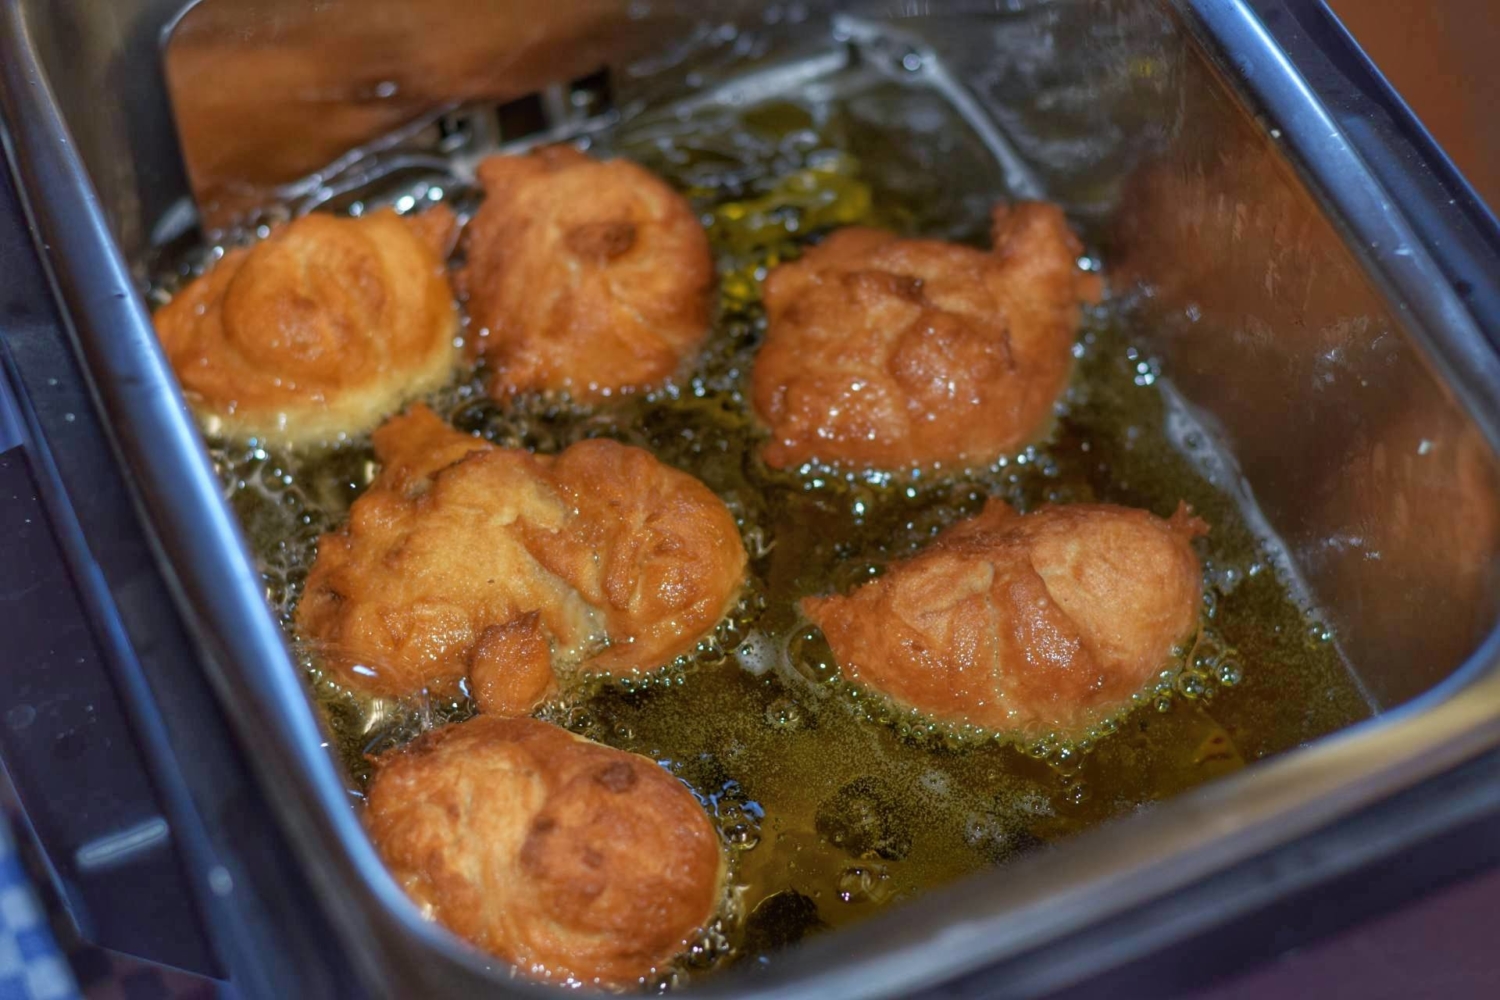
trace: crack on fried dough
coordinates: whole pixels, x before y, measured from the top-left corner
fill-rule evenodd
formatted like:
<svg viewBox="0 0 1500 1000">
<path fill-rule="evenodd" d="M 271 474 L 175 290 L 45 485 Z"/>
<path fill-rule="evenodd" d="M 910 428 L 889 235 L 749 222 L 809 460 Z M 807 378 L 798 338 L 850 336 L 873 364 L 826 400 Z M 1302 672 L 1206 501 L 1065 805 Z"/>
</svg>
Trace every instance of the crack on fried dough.
<svg viewBox="0 0 1500 1000">
<path fill-rule="evenodd" d="M 1048 506 L 1022 517 L 996 498 L 978 515 L 949 527 L 928 547 L 847 596 L 811 597 L 801 603 L 805 614 L 822 629 L 845 676 L 876 689 L 902 705 L 949 723 L 1030 735 L 1053 731 L 1076 734 L 1125 705 L 1169 662 L 1174 648 L 1189 638 L 1198 624 L 1202 585 L 1200 567 L 1190 543 L 1209 529 L 1183 505 L 1166 521 L 1139 510 L 1109 505 Z"/>
<path fill-rule="evenodd" d="M 387 209 L 354 219 L 315 214 L 296 219 L 250 247 L 231 250 L 210 271 L 187 285 L 153 317 L 159 338 L 189 401 L 211 431 L 233 438 L 255 437 L 278 443 L 318 443 L 367 430 L 409 400 L 443 384 L 456 366 L 458 318 L 444 264 L 457 230 L 456 218 L 444 205 L 404 218 Z"/>
<path fill-rule="evenodd" d="M 761 453 L 768 464 L 781 468 L 812 462 L 841 466 L 899 468 L 945 463 L 984 464 L 1038 436 L 1045 427 L 1068 376 L 1081 303 L 1098 297 L 1098 279 L 1077 269 L 1081 248 L 1056 205 L 1020 203 L 993 210 L 993 252 L 930 240 L 902 239 L 883 231 L 858 227 L 839 230 L 797 261 L 774 268 L 763 286 L 769 326 L 752 371 L 752 396 L 756 411 L 771 433 Z"/>
<path fill-rule="evenodd" d="M 615 675 L 654 669 L 689 651 L 733 607 L 742 583 L 747 559 L 734 520 L 720 500 L 701 483 L 639 449 L 608 440 L 581 441 L 554 458 L 498 447 L 455 430 L 422 405 L 382 426 L 373 437 L 383 471 L 352 508 L 346 526 L 322 538 L 295 620 L 300 635 L 317 649 L 324 665 L 352 688 L 393 696 L 452 689 L 466 677 L 482 710 L 504 715 L 528 713 L 555 689 L 555 672 L 578 668 Z"/>
<path fill-rule="evenodd" d="M 432 731 L 405 747 L 376 759 L 364 821 L 397 882 L 427 914 L 472 944 L 542 978 L 626 987 L 661 968 L 686 947 L 714 915 L 723 897 L 725 861 L 716 830 L 696 799 L 677 779 L 644 757 L 603 746 L 541 721 L 483 716 Z"/>
</svg>

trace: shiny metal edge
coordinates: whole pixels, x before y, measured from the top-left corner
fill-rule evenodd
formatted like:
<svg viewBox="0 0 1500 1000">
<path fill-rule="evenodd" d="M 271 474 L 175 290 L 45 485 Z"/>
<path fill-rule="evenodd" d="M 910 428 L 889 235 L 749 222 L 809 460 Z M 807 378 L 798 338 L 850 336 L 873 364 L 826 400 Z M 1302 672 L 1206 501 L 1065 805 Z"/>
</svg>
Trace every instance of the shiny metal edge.
<svg viewBox="0 0 1500 1000">
<path fill-rule="evenodd" d="M 1293 65 L 1246 0 L 1169 0 L 1209 51 L 1220 50 L 1219 68 L 1236 88 L 1264 108 L 1275 122 L 1292 164 L 1351 239 L 1351 247 L 1404 321 L 1418 334 L 1415 340 L 1486 436 L 1492 448 L 1500 450 L 1500 356 L 1456 292 L 1386 185 L 1382 184 L 1347 129 L 1340 126 L 1304 76 Z M 1225 39 L 1236 39 L 1234 51 L 1226 51 Z M 1413 121 L 1411 131 L 1419 134 L 1422 128 Z"/>
<path fill-rule="evenodd" d="M 350 805 L 344 783 L 326 751 L 321 727 L 279 629 L 266 608 L 262 589 L 237 525 L 222 496 L 195 423 L 160 350 L 155 332 L 44 75 L 19 2 L 7 0 L 0 7 L 0 114 L 7 131 L 10 165 L 28 213 L 37 250 L 71 321 L 73 345 L 90 376 L 92 395 L 121 458 L 132 472 L 136 494 L 173 593 L 203 653 L 203 664 L 264 786 L 277 791 L 268 797 L 299 848 L 299 862 L 323 893 L 322 903 L 352 951 L 361 954 L 373 995 L 383 991 L 386 930 L 370 925 L 371 907 L 421 946 L 487 979 L 492 965 L 420 917 L 385 870 Z"/>
<path fill-rule="evenodd" d="M 154 334 L 36 60 L 18 4 L 7 0 L 0 16 L 0 104 L 13 131 L 13 166 L 28 200 L 41 250 L 74 321 L 76 345 L 94 376 L 95 400 L 114 428 L 116 448 L 133 471 L 180 604 L 200 625 L 207 667 L 243 738 L 255 737 L 261 778 L 285 794 L 272 797 L 352 949 L 363 953 L 372 993 L 389 988 L 387 946 L 414 946 L 456 966 L 449 986 L 489 979 L 495 989 L 540 994 L 542 988 L 503 981 L 489 965 L 422 920 L 384 870 L 350 809 L 334 766 L 319 748 L 322 732 L 262 596 L 238 531 L 218 491 L 192 419 L 158 350 Z M 902 996 L 933 986 L 936 968 L 951 978 L 1027 951 L 1310 833 L 1500 745 L 1500 634 L 1492 634 L 1462 669 L 1438 688 L 1400 710 L 1085 835 L 1048 854 L 969 880 L 866 923 L 857 934 L 831 935 L 796 951 L 754 982 L 729 973 L 697 992 L 777 998 L 810 991 L 851 997 Z M 1425 345 L 1493 441 L 1499 368 L 1472 337 L 1474 326 L 1452 295 L 1433 290 L 1431 262 L 1419 248 L 1402 265 L 1377 271 L 1401 311 L 1446 333 Z M 1332 123 L 1241 0 L 1181 0 L 1174 4 L 1222 51 L 1228 31 L 1244 31 L 1230 57 L 1256 67 L 1260 96 L 1285 129 L 1316 152 L 1315 131 Z M 1409 238 L 1411 229 L 1385 205 L 1341 204 L 1324 183 L 1321 191 L 1357 233 Z M 1304 166 L 1315 179 L 1368 172 L 1348 144 L 1334 142 Z"/>
<path fill-rule="evenodd" d="M 1474 276 L 1489 274 L 1488 265 L 1500 251 L 1500 216 L 1481 196 L 1363 49 L 1326 0 L 1305 7 L 1293 5 L 1294 0 L 1256 0 L 1256 11 L 1283 47 L 1313 45 L 1328 53 L 1330 61 L 1345 67 L 1340 76 L 1356 83 L 1354 96 L 1344 95 L 1347 112 L 1376 120 L 1375 134 L 1386 128 L 1401 135 L 1400 149 L 1379 149 L 1375 171 L 1391 173 L 1390 187 L 1424 196 L 1436 209 L 1436 226 L 1425 226 L 1420 219 L 1411 219 L 1436 261 L 1496 346 L 1500 349 L 1500 282 L 1473 280 Z"/>
</svg>

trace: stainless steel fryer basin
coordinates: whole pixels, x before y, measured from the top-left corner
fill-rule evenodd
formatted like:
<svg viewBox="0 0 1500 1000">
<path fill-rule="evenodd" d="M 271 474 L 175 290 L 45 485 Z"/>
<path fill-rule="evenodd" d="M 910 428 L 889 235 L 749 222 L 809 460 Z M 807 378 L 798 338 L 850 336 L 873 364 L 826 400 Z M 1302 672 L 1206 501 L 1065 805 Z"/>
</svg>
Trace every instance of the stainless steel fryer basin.
<svg viewBox="0 0 1500 1000">
<path fill-rule="evenodd" d="M 100 408 L 220 700 L 255 764 L 305 869 L 365 991 L 392 994 L 531 991 L 423 922 L 383 871 L 354 815 L 182 399 L 156 345 L 139 288 L 157 246 L 287 197 L 317 196 L 368 165 L 507 139 L 505 119 L 473 109 L 534 107 L 545 130 L 576 127 L 604 69 L 615 115 L 694 88 L 710 96 L 790 47 L 813 57 L 856 41 L 942 79 L 1014 181 L 1062 202 L 1087 228 L 1120 285 L 1138 288 L 1170 387 L 1234 460 L 1216 473 L 1254 502 L 1291 575 L 1326 617 L 1378 717 L 991 874 L 986 873 L 796 951 L 752 976 L 730 972 L 694 988 L 707 994 L 905 996 L 928 990 L 1015 996 L 1062 987 L 1131 957 L 1131 948 L 1067 949 L 1106 922 L 1218 885 L 1213 921 L 1254 905 L 1267 886 L 1311 881 L 1339 867 L 1315 846 L 1383 802 L 1500 747 L 1500 580 L 1500 361 L 1495 342 L 1500 249 L 1491 218 L 1473 207 L 1461 218 L 1390 158 L 1396 139 L 1348 111 L 1324 63 L 1300 67 L 1272 26 L 1291 15 L 1281 3 L 1234 0 L 758 4 L 556 2 L 544 10 L 512 0 L 200 3 L 130 0 L 98 8 L 4 0 L 0 60 L 6 151 Z M 1302 847 L 1303 871 L 1253 868 Z M 1153 947 L 1190 932 L 1161 917 Z"/>
</svg>

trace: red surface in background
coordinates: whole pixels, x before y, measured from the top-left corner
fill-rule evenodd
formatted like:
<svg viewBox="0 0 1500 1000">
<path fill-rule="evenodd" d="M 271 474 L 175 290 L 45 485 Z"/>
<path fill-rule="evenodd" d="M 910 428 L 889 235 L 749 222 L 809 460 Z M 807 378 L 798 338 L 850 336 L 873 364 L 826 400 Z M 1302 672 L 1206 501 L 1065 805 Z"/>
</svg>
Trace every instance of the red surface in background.
<svg viewBox="0 0 1500 1000">
<path fill-rule="evenodd" d="M 1330 5 L 1491 207 L 1500 212 L 1500 0 L 1329 0 Z"/>
</svg>

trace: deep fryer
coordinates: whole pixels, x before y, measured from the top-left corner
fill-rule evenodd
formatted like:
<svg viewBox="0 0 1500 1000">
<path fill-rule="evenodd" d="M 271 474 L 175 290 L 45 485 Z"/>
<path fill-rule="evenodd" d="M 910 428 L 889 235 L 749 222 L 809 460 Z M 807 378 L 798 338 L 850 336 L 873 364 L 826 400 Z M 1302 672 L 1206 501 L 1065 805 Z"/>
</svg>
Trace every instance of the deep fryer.
<svg viewBox="0 0 1500 1000">
<path fill-rule="evenodd" d="M 1404 851 L 1414 884 L 1494 857 L 1500 789 L 1500 641 L 1495 638 L 1500 356 L 1500 228 L 1320 4 L 1226 0 L 954 3 L 801 4 L 799 44 L 903 44 L 944 73 L 1014 167 L 1093 225 L 1114 273 L 1150 288 L 1164 372 L 1220 439 L 1382 714 L 1373 720 L 994 873 L 980 875 L 797 950 L 753 977 L 724 973 L 696 989 L 711 995 L 1025 995 L 1052 992 L 1122 968 L 1162 983 L 1204 973 L 1312 896 Z M 683 86 L 686 72 L 651 54 L 697 38 L 707 78 L 746 69 L 712 44 L 722 24 L 765 24 L 767 4 L 561 4 L 546 18 L 522 3 L 380 4 L 405 15 L 358 20 L 333 2 L 311 36 L 286 28 L 289 2 L 233 5 L 130 2 L 91 9 L 7 0 L 0 61 L 6 148 L 4 384 L 0 456 L 17 543 L 3 551 L 9 657 L 0 753 L 68 911 L 83 937 L 270 996 L 525 990 L 421 921 L 380 867 L 356 820 L 188 414 L 156 347 L 139 289 L 153 247 L 296 187 L 295 180 L 418 119 L 446 138 L 507 123 L 472 108 L 532 108 L 544 130 L 573 114 L 555 96 L 606 67 L 617 107 Z M 168 93 L 183 38 L 205 45 L 210 68 L 288 50 L 348 89 L 239 91 Z M 372 45 L 429 18 L 439 39 L 445 16 L 487 16 L 491 29 L 457 33 L 512 71 L 468 78 L 414 47 Z M 428 138 L 411 130 L 380 149 L 403 156 Z M 1192 941 L 1194 962 L 1172 961 L 1170 947 Z"/>
</svg>

